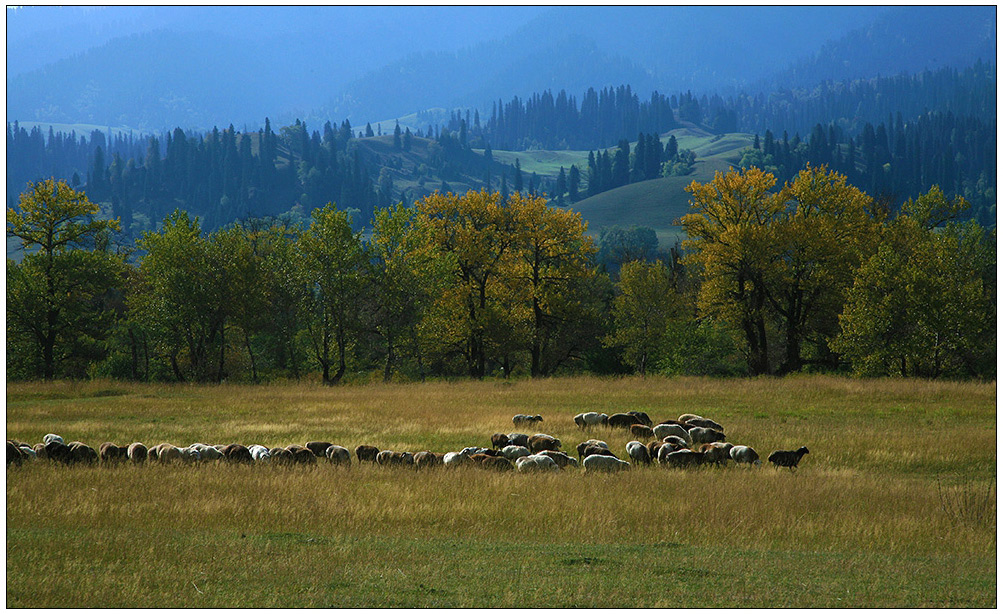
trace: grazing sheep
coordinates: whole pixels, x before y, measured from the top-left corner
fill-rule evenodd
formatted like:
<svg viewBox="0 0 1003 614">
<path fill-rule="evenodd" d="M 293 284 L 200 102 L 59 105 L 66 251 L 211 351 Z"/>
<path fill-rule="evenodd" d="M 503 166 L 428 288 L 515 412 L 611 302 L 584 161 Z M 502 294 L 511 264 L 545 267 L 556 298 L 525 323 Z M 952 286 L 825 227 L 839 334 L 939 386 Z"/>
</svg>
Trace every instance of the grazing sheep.
<svg viewBox="0 0 1003 614">
<path fill-rule="evenodd" d="M 703 463 L 713 463 L 717 465 L 724 465 L 727 461 L 731 459 L 730 452 L 734 444 L 719 442 L 702 444 L 699 451 L 703 454 Z"/>
<path fill-rule="evenodd" d="M 793 471 L 797 466 L 804 455 L 809 453 L 808 447 L 803 446 L 794 451 L 788 451 L 778 450 L 771 453 L 768 458 L 769 462 L 773 463 L 775 467 L 788 467 Z"/>
<path fill-rule="evenodd" d="M 75 457 L 70 447 L 59 441 L 52 440 L 45 445 L 46 457 L 54 461 L 66 464 L 71 464 L 75 462 Z"/>
<path fill-rule="evenodd" d="M 421 451 L 414 454 L 414 461 L 416 469 L 431 468 L 443 465 L 443 457 L 427 450 L 425 451 Z"/>
<path fill-rule="evenodd" d="M 582 463 L 586 474 L 597 472 L 616 472 L 630 469 L 631 465 L 627 462 L 612 456 L 594 454 L 586 457 Z"/>
<path fill-rule="evenodd" d="M 607 448 L 595 445 L 590 445 L 585 447 L 582 451 L 581 457 L 583 460 L 589 456 L 594 455 L 601 455 L 610 456 L 617 458 L 615 454 Z"/>
<path fill-rule="evenodd" d="M 450 467 L 457 467 L 462 465 L 473 464 L 469 456 L 458 452 L 448 452 L 443 457 L 443 465 Z"/>
<path fill-rule="evenodd" d="M 628 456 L 634 461 L 638 463 L 650 464 L 651 459 L 647 447 L 639 441 L 630 441 L 625 446 Z"/>
<path fill-rule="evenodd" d="M 689 441 L 690 437 L 687 429 L 677 424 L 660 424 L 653 427 L 654 436 L 664 442 L 667 436 L 674 435 L 683 439 Z"/>
<path fill-rule="evenodd" d="M 256 462 L 267 462 L 270 458 L 270 450 L 264 446 L 259 444 L 255 444 L 248 447 L 249 452 L 251 453 L 252 459 Z"/>
<path fill-rule="evenodd" d="M 329 462 L 333 464 L 351 466 L 351 454 L 349 450 L 342 446 L 332 444 L 326 448 L 325 455 Z"/>
<path fill-rule="evenodd" d="M 496 449 L 502 449 L 511 444 L 510 443 L 508 435 L 501 433 L 496 433 L 491 436 L 492 447 Z"/>
<path fill-rule="evenodd" d="M 528 456 L 531 454 L 530 450 L 523 446 L 517 446 L 509 445 L 501 450 L 503 456 L 508 459 L 513 461 L 521 457 Z"/>
<path fill-rule="evenodd" d="M 515 462 L 516 468 L 519 472 L 554 471 L 558 471 L 561 469 L 554 460 L 548 456 L 541 454 L 519 457 Z"/>
<path fill-rule="evenodd" d="M 755 450 L 750 447 L 743 445 L 738 445 L 731 448 L 730 453 L 731 458 L 737 463 L 742 464 L 760 465 L 759 455 Z"/>
<path fill-rule="evenodd" d="M 659 423 L 659 425 L 677 425 L 683 427 L 684 429 L 688 428 L 686 424 L 680 421 L 671 419 L 667 419 Z"/>
<path fill-rule="evenodd" d="M 508 459 L 501 457 L 485 456 L 480 463 L 482 467 L 486 469 L 504 472 L 513 470 L 514 466 Z"/>
<path fill-rule="evenodd" d="M 253 458 L 248 448 L 240 444 L 231 444 L 226 446 L 226 450 L 223 454 L 225 461 L 232 463 L 245 463 L 249 464 L 253 462 Z"/>
<path fill-rule="evenodd" d="M 34 451 L 37 459 L 47 459 L 48 457 L 46 452 L 44 443 L 36 443 L 32 448 Z"/>
<path fill-rule="evenodd" d="M 304 447 L 308 449 L 317 457 L 321 458 L 325 457 L 327 448 L 332 445 L 330 442 L 316 441 L 311 441 L 306 443 Z"/>
<path fill-rule="evenodd" d="M 308 464 L 312 465 L 317 463 L 317 456 L 309 449 L 304 446 L 291 446 L 293 445 L 287 447 L 293 455 L 294 464 Z"/>
<path fill-rule="evenodd" d="M 214 446 L 210 446 L 206 444 L 196 443 L 189 446 L 199 451 L 201 461 L 206 461 L 219 460 L 225 458 L 221 451 Z"/>
<path fill-rule="evenodd" d="M 198 449 L 192 446 L 184 448 L 179 448 L 181 455 L 183 461 L 187 463 L 192 463 L 201 461 L 201 455 Z"/>
<path fill-rule="evenodd" d="M 166 443 L 162 443 L 157 446 L 157 460 L 162 463 L 169 463 L 182 460 L 182 455 L 180 449 L 173 445 Z"/>
<path fill-rule="evenodd" d="M 704 419 L 700 416 L 695 414 L 685 413 L 678 417 L 678 422 L 684 424 L 693 419 Z"/>
<path fill-rule="evenodd" d="M 135 464 L 141 464 L 146 461 L 148 454 L 148 450 L 146 446 L 140 442 L 134 442 L 127 447 L 127 455 L 130 461 Z"/>
<path fill-rule="evenodd" d="M 578 461 L 564 453 L 550 450 L 545 450 L 538 453 L 537 455 L 546 456 L 554 461 L 561 470 L 569 466 L 578 467 Z"/>
<path fill-rule="evenodd" d="M 627 413 L 617 413 L 608 417 L 607 423 L 610 428 L 616 428 L 629 429 L 631 425 L 637 423 L 637 419 L 634 415 Z"/>
<path fill-rule="evenodd" d="M 702 427 L 695 427 L 689 430 L 689 435 L 693 444 L 696 445 L 706 443 L 710 443 L 718 441 L 724 441 L 726 437 L 723 432 L 714 429 Z"/>
<path fill-rule="evenodd" d="M 460 451 L 460 453 L 468 456 L 478 454 L 485 454 L 490 449 L 476 446 L 471 446 L 465 448 Z"/>
<path fill-rule="evenodd" d="M 649 416 L 645 412 L 641 411 L 630 411 L 626 413 L 633 415 L 636 418 L 635 423 L 641 424 L 650 427 L 652 426 L 652 421 Z"/>
<path fill-rule="evenodd" d="M 414 467 L 415 463 L 413 455 L 408 452 L 394 452 L 389 459 L 389 464 L 392 466 Z"/>
<path fill-rule="evenodd" d="M 703 454 L 692 450 L 686 449 L 675 451 L 671 451 L 671 446 L 665 445 L 659 450 L 658 459 L 659 463 L 676 468 L 681 468 L 700 465 L 704 459 Z"/>
<path fill-rule="evenodd" d="M 277 447 L 269 450 L 269 460 L 270 464 L 279 465 L 291 465 L 296 463 L 295 455 L 287 449 L 282 447 Z"/>
<path fill-rule="evenodd" d="M 549 435 L 538 433 L 528 438 L 528 447 L 531 452 L 536 453 L 545 450 L 550 450 L 559 451 L 561 447 L 561 441 Z"/>
<path fill-rule="evenodd" d="M 648 452 L 649 460 L 653 460 L 657 459 L 658 450 L 666 443 L 658 440 L 655 440 L 648 443 L 646 447 Z"/>
<path fill-rule="evenodd" d="M 374 446 L 366 445 L 360 445 L 356 447 L 355 451 L 357 458 L 360 463 L 364 461 L 373 462 L 375 463 L 380 450 Z"/>
<path fill-rule="evenodd" d="M 94 449 L 87 445 L 76 441 L 68 444 L 76 462 L 95 463 L 99 461 L 99 455 Z"/>
<path fill-rule="evenodd" d="M 160 446 L 159 444 L 149 448 L 147 452 L 147 456 L 148 460 L 155 461 L 159 461 L 159 452 Z"/>
<path fill-rule="evenodd" d="M 591 412 L 586 412 L 576 416 L 576 424 L 578 424 L 580 428 L 592 428 L 598 426 L 607 426 L 609 417 L 605 413 Z"/>
<path fill-rule="evenodd" d="M 528 447 L 528 441 L 529 437 L 527 434 L 517 433 L 509 433 L 508 436 L 510 445 L 516 445 L 521 446 Z"/>
<path fill-rule="evenodd" d="M 595 439 L 590 439 L 586 441 L 579 444 L 576 448 L 580 461 L 584 458 L 583 454 L 584 450 L 590 446 L 596 446 L 608 449 L 608 445 L 603 441 Z"/>
<path fill-rule="evenodd" d="M 7 450 L 6 463 L 8 466 L 12 464 L 20 466 L 24 460 L 21 452 L 19 446 L 15 445 L 12 441 L 8 440 L 7 443 Z"/>
<path fill-rule="evenodd" d="M 544 418 L 540 415 L 532 415 L 518 414 L 512 417 L 513 425 L 518 426 L 525 424 L 531 424 L 537 422 L 542 422 Z"/>
<path fill-rule="evenodd" d="M 631 435 L 641 440 L 649 440 L 655 438 L 655 435 L 651 427 L 641 424 L 635 424 L 630 426 L 629 431 Z"/>
<path fill-rule="evenodd" d="M 57 442 L 61 444 L 65 443 L 62 437 L 56 434 L 48 433 L 43 438 L 43 443 L 48 444 L 53 441 Z"/>
<path fill-rule="evenodd" d="M 697 427 L 707 428 L 719 431 L 724 433 L 724 428 L 719 424 L 710 419 L 700 418 L 695 418 L 686 422 L 687 425 Z"/>
<path fill-rule="evenodd" d="M 124 461 L 127 457 L 127 450 L 111 442 L 104 442 L 99 447 L 99 458 L 101 462 L 106 463 Z"/>
</svg>

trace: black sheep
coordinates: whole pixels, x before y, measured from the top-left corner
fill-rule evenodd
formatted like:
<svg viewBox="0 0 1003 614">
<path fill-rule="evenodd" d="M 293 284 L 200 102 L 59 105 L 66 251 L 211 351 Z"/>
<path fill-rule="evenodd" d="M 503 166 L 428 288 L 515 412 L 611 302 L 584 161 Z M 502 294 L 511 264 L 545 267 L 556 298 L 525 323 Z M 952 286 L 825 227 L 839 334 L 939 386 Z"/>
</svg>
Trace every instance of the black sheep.
<svg viewBox="0 0 1003 614">
<path fill-rule="evenodd" d="M 768 458 L 768 461 L 774 464 L 776 468 L 783 467 L 788 467 L 793 471 L 797 466 L 803 456 L 809 453 L 807 446 L 803 446 L 794 451 L 790 451 L 778 450 L 771 453 Z"/>
</svg>

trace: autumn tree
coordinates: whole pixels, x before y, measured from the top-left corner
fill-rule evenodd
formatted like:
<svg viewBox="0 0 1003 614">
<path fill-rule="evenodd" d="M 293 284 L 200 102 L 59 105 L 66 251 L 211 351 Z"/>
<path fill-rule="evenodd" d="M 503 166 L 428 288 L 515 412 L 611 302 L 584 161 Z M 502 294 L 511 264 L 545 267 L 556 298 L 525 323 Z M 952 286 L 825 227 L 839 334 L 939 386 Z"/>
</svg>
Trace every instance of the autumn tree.
<svg viewBox="0 0 1003 614">
<path fill-rule="evenodd" d="M 715 173 L 714 179 L 707 184 L 691 183 L 686 189 L 691 195 L 692 212 L 682 218 L 682 225 L 690 238 L 683 246 L 691 252 L 686 263 L 696 268 L 702 281 L 698 297 L 698 311 L 733 324 L 743 334 L 750 374 L 755 375 L 770 373 L 769 338 L 767 332 L 769 300 L 768 278 L 776 258 L 770 225 L 784 209 L 783 202 L 770 192 L 776 182 L 773 176 L 756 168 L 751 168 L 742 172 Z"/>
<path fill-rule="evenodd" d="M 510 213 L 502 204 L 499 192 L 472 191 L 462 195 L 434 193 L 417 204 L 419 214 L 427 218 L 436 248 L 449 255 L 453 263 L 450 284 L 437 298 L 422 325 L 423 336 L 441 356 L 454 353 L 462 357 L 468 374 L 474 377 L 484 377 L 489 356 L 507 354 L 518 344 L 512 323 L 519 320 L 513 289 L 506 284 L 505 269 L 511 266 L 513 237 Z"/>
<path fill-rule="evenodd" d="M 515 286 L 524 290 L 529 306 L 529 338 L 530 372 L 533 377 L 549 375 L 570 358 L 581 353 L 596 336 L 602 307 L 600 288 L 603 282 L 594 265 L 595 245 L 586 232 L 586 225 L 579 213 L 555 209 L 547 206 L 545 198 L 524 196 L 514 193 L 508 204 L 515 240 L 514 251 L 516 258 L 511 274 Z"/>
<path fill-rule="evenodd" d="M 53 379 L 60 372 L 77 376 L 85 375 L 81 369 L 62 370 L 74 358 L 92 358 L 101 351 L 98 342 L 108 334 L 112 312 L 103 308 L 103 301 L 107 293 L 120 282 L 123 271 L 123 260 L 110 250 L 110 234 L 120 229 L 118 220 L 98 220 L 99 207 L 64 182 L 51 179 L 28 184 L 28 189 L 20 195 L 17 207 L 7 208 L 7 237 L 17 239 L 24 255 L 20 263 L 7 259 L 7 324 L 9 361 L 11 349 L 29 354 L 12 358 L 26 366 L 24 375 Z"/>
</svg>

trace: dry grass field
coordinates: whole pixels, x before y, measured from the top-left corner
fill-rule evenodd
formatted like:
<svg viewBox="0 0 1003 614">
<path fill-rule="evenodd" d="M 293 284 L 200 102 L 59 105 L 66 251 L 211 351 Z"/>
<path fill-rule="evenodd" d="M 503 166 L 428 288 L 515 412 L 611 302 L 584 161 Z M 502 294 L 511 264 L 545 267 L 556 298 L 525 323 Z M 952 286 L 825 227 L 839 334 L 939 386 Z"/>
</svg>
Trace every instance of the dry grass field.
<svg viewBox="0 0 1003 614">
<path fill-rule="evenodd" d="M 61 467 L 39 462 L 7 470 L 7 607 L 996 607 L 996 384 L 804 377 L 777 379 L 563 379 L 348 386 L 332 389 L 303 384 L 197 386 L 112 383 L 7 384 L 7 437 L 36 443 L 49 431 L 97 447 L 102 441 L 286 445 L 320 438 L 352 448 L 364 442 L 384 449 L 450 451 L 470 445 L 489 446 L 492 432 L 513 432 L 512 414 L 543 414 L 538 430 L 560 437 L 567 451 L 589 436 L 575 427 L 571 416 L 582 411 L 645 410 L 656 422 L 691 411 L 724 424 L 729 441 L 754 446 L 764 459 L 773 449 L 811 448 L 796 472 L 764 466 L 669 470 L 653 465 L 614 475 L 492 473 L 474 468 L 420 472 L 371 466 L 173 466 Z M 602 429 L 593 432 L 622 457 L 626 433 Z"/>
</svg>

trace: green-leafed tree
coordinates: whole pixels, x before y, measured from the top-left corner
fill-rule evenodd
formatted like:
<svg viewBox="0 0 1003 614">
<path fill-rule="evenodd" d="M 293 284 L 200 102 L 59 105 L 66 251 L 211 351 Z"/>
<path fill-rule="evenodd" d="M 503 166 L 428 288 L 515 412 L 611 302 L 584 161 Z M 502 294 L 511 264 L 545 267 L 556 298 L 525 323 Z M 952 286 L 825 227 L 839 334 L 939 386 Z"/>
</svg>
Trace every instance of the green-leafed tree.
<svg viewBox="0 0 1003 614">
<path fill-rule="evenodd" d="M 649 263 L 641 261 L 633 261 L 625 263 L 621 269 L 612 311 L 613 332 L 604 339 L 605 346 L 620 348 L 626 360 L 644 377 L 649 368 L 656 365 L 663 347 L 668 324 L 670 319 L 683 313 L 683 304 L 674 287 L 668 270 L 662 262 Z"/>
<path fill-rule="evenodd" d="M 302 263 L 301 276 L 307 290 L 304 319 L 313 353 L 321 369 L 322 381 L 326 386 L 339 384 L 347 369 L 349 349 L 357 341 L 361 325 L 361 308 L 368 275 L 368 262 L 359 233 L 353 233 L 348 213 L 337 209 L 333 202 L 323 208 L 314 210 L 310 226 L 299 237 L 296 248 Z"/>
<path fill-rule="evenodd" d="M 27 190 L 20 196 L 17 207 L 7 209 L 7 237 L 17 239 L 25 255 L 20 263 L 7 259 L 7 303 L 8 367 L 18 376 L 51 379 L 61 375 L 79 377 L 85 375 L 87 363 L 104 353 L 100 342 L 109 334 L 114 313 L 104 307 L 110 291 L 120 284 L 124 270 L 122 259 L 109 250 L 111 233 L 120 229 L 118 221 L 97 219 L 99 208 L 82 193 L 74 190 L 64 182 L 50 179 L 28 184 Z"/>
<path fill-rule="evenodd" d="M 995 378 L 996 335 L 995 232 L 988 232 L 974 221 L 933 229 L 955 210 L 957 214 L 964 206 L 963 201 L 948 201 L 936 187 L 915 201 L 906 202 L 901 215 L 886 228 L 876 252 L 857 271 L 852 288 L 847 293 L 845 307 L 840 317 L 840 334 L 832 343 L 833 348 L 851 361 L 855 373 L 868 376 L 889 375 L 933 377 L 955 376 Z"/>
<path fill-rule="evenodd" d="M 400 204 L 376 211 L 370 249 L 373 262 L 373 282 L 375 311 L 374 318 L 376 331 L 383 340 L 384 352 L 384 381 L 390 381 L 394 371 L 409 359 L 413 360 L 419 376 L 424 377 L 425 367 L 418 334 L 418 327 L 434 300 L 444 288 L 454 265 L 449 255 L 440 251 L 434 241 L 428 218 L 418 215 L 415 210 Z"/>
</svg>

